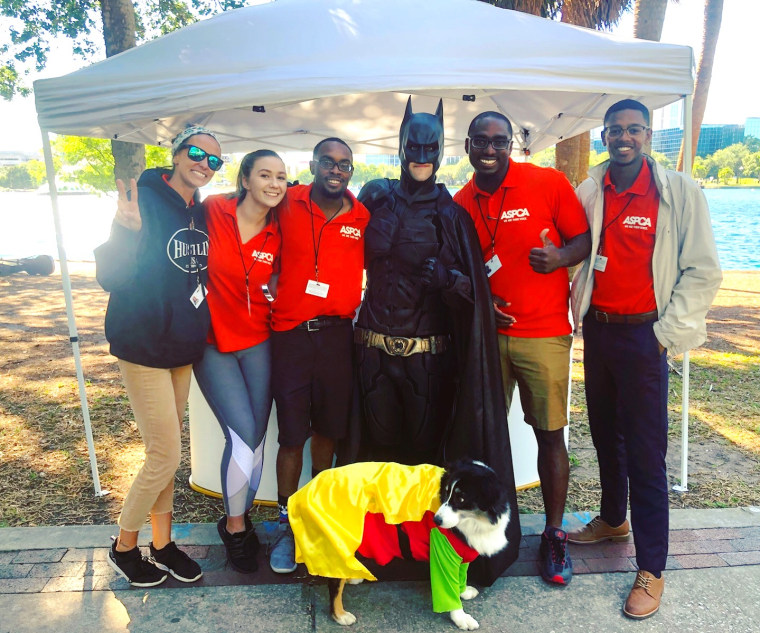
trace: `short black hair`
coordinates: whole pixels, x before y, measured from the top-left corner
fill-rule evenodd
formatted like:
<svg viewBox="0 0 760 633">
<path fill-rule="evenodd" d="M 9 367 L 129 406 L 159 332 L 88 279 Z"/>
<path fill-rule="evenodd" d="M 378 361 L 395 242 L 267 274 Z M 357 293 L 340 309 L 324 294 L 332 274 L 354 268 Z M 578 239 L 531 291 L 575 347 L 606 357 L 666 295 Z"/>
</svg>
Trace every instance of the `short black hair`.
<svg viewBox="0 0 760 633">
<path fill-rule="evenodd" d="M 511 124 L 508 118 L 502 113 L 494 111 L 486 111 L 479 114 L 472 120 L 468 129 L 468 136 L 471 136 L 473 130 L 483 119 L 492 118 L 500 120 L 506 124 L 510 138 L 513 137 L 513 132 Z"/>
<path fill-rule="evenodd" d="M 638 101 L 633 99 L 624 99 L 612 105 L 605 113 L 603 122 L 605 126 L 611 115 L 616 112 L 629 109 L 641 111 L 645 122 L 648 127 L 650 123 L 649 110 L 645 105 Z"/>
<path fill-rule="evenodd" d="M 345 146 L 353 156 L 352 150 L 347 143 L 343 140 L 339 138 L 335 137 L 329 137 L 322 140 L 316 144 L 313 150 L 313 159 L 316 160 L 320 149 L 323 144 L 330 142 L 336 142 L 341 144 Z"/>
</svg>

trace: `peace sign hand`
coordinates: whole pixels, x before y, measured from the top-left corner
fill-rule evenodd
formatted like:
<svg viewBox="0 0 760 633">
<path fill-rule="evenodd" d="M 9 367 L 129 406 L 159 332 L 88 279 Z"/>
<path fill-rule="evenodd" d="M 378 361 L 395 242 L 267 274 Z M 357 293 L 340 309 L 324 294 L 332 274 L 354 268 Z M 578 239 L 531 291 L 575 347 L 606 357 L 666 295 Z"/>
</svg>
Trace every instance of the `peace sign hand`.
<svg viewBox="0 0 760 633">
<path fill-rule="evenodd" d="M 117 223 L 130 230 L 137 232 L 141 230 L 142 223 L 138 203 L 138 190 L 136 181 L 133 177 L 130 181 L 130 199 L 127 198 L 125 183 L 120 178 L 116 181 L 118 192 L 117 211 L 114 219 Z"/>
</svg>

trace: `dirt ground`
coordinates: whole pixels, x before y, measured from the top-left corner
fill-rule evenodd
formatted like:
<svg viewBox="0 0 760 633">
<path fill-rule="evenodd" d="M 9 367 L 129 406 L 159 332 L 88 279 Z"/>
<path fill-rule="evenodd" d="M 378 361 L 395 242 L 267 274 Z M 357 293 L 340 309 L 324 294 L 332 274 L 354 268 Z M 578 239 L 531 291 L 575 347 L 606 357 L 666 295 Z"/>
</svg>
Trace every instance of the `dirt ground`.
<svg viewBox="0 0 760 633">
<path fill-rule="evenodd" d="M 94 496 L 60 271 L 49 277 L 30 277 L 24 273 L 0 278 L 0 522 L 0 526 L 114 523 L 130 482 L 142 462 L 142 448 L 113 357 L 109 356 L 103 328 L 107 296 L 97 285 L 91 264 L 69 264 L 81 357 L 102 488 L 112 492 L 100 499 Z M 691 353 L 689 492 L 671 494 L 672 507 L 719 507 L 760 504 L 760 409 L 757 396 L 760 367 L 760 272 L 727 272 L 718 297 L 708 316 L 709 343 Z M 588 432 L 582 382 L 582 339 L 575 341 L 570 446 L 572 469 L 568 510 L 592 510 L 598 507 L 598 485 L 595 455 Z M 221 501 L 193 492 L 186 483 L 191 470 L 187 445 L 177 479 L 175 516 L 178 521 L 212 521 L 223 512 Z M 667 470 L 673 483 L 680 481 L 681 358 L 675 359 L 671 376 L 671 440 Z M 520 493 L 521 511 L 542 511 L 539 488 Z M 262 518 L 272 511 L 260 509 Z"/>
</svg>

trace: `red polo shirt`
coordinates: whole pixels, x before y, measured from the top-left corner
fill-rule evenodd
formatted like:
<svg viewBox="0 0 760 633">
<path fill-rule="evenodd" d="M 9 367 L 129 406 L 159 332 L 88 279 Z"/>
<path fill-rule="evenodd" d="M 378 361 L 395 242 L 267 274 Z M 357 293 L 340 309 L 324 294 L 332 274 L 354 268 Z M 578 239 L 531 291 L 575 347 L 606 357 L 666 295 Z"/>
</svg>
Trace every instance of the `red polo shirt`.
<svg viewBox="0 0 760 633">
<path fill-rule="evenodd" d="M 596 309 L 616 314 L 638 314 L 657 310 L 654 292 L 652 268 L 652 261 L 659 204 L 659 194 L 647 161 L 643 160 L 642 167 L 636 179 L 628 190 L 618 193 L 611 181 L 609 171 L 604 176 L 604 216 L 598 253 L 608 258 L 604 272 L 595 269 L 591 303 Z"/>
<path fill-rule="evenodd" d="M 531 248 L 543 246 L 539 235 L 543 229 L 549 228 L 548 237 L 558 246 L 572 238 L 588 231 L 588 222 L 584 211 L 566 177 L 559 171 L 526 163 L 515 162 L 510 159 L 507 173 L 500 187 L 491 195 L 477 188 L 474 177 L 453 198 L 465 208 L 473 219 L 479 238 L 485 262 L 497 254 L 502 267 L 488 278 L 492 293 L 512 304 L 503 310 L 517 319 L 511 327 L 498 329 L 500 333 L 517 337 L 532 338 L 561 336 L 572 332 L 568 317 L 569 279 L 567 269 L 563 267 L 548 274 L 537 273 L 530 267 L 529 256 Z"/>
<path fill-rule="evenodd" d="M 236 215 L 237 200 L 228 198 L 224 195 L 211 195 L 204 200 L 210 244 L 208 263 L 208 291 L 207 299 L 211 316 L 211 328 L 206 341 L 216 345 L 220 352 L 238 351 L 260 343 L 269 337 L 270 305 L 261 288 L 262 284 L 269 282 L 280 248 L 280 236 L 274 219 L 267 224 L 261 232 L 243 244 L 238 230 Z M 246 291 L 246 271 L 248 278 L 248 291 Z M 248 309 L 248 296 L 250 296 L 250 315 Z"/>
<path fill-rule="evenodd" d="M 370 217 L 367 209 L 347 189 L 346 194 L 351 202 L 350 210 L 328 222 L 322 210 L 310 198 L 312 185 L 298 185 L 288 189 L 287 203 L 278 217 L 282 236 L 280 271 L 277 286 L 277 297 L 273 304 L 272 329 L 278 331 L 289 330 L 307 320 L 320 316 L 337 316 L 352 319 L 360 302 L 364 262 L 364 232 Z M 325 298 L 306 293 L 307 285 L 311 279 L 330 286 Z"/>
</svg>

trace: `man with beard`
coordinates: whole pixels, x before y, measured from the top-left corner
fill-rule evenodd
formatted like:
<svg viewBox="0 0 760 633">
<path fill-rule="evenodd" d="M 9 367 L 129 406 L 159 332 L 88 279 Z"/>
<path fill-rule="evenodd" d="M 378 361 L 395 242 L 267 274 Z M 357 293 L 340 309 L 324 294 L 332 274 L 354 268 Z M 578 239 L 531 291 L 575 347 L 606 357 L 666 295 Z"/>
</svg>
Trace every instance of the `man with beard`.
<svg viewBox="0 0 760 633">
<path fill-rule="evenodd" d="M 311 436 L 312 475 L 331 467 L 337 441 L 346 435 L 351 408 L 353 377 L 353 318 L 360 302 L 364 260 L 364 233 L 369 217 L 368 211 L 347 188 L 353 171 L 352 152 L 345 142 L 337 138 L 327 138 L 315 146 L 309 168 L 315 179 L 311 185 L 297 185 L 288 189 L 287 203 L 278 217 L 282 238 L 277 294 L 272 306 L 272 386 L 279 424 L 279 446 L 276 467 L 280 524 L 270 552 L 270 566 L 276 573 L 288 573 L 296 570 L 293 535 L 287 520 L 287 499 L 297 490 L 302 466 L 304 443 Z"/>
<path fill-rule="evenodd" d="M 697 184 L 684 174 L 666 170 L 642 152 L 644 144 L 652 138 L 647 106 L 630 98 L 612 105 L 605 114 L 602 139 L 609 152 L 609 160 L 589 170 L 589 176 L 576 191 L 585 209 L 592 229 L 592 251 L 573 280 L 572 301 L 575 324 L 583 323 L 585 388 L 590 430 L 598 458 L 601 489 L 600 514 L 583 528 L 568 535 L 572 543 L 585 544 L 624 539 L 630 531 L 626 514 L 630 490 L 630 510 L 638 573 L 623 609 L 624 615 L 639 620 L 653 615 L 660 606 L 668 548 L 669 511 L 666 454 L 668 438 L 668 352 L 674 356 L 704 343 L 706 335 L 705 315 L 719 287 L 721 275 L 706 199 Z"/>
<path fill-rule="evenodd" d="M 355 332 L 364 417 L 363 458 L 378 461 L 393 461 L 408 464 L 437 463 L 463 456 L 480 459 L 496 470 L 514 492 L 514 482 L 496 342 L 494 316 L 477 236 L 469 216 L 452 199 L 444 185 L 435 183 L 435 174 L 442 161 L 444 139 L 442 101 L 435 114 L 413 113 L 409 98 L 399 134 L 400 180 L 381 179 L 367 183 L 358 196 L 372 213 L 364 241 L 367 285 Z M 515 493 L 511 498 L 510 546 L 498 560 L 492 560 L 476 575 L 487 585 L 515 558 L 519 541 Z"/>
</svg>

